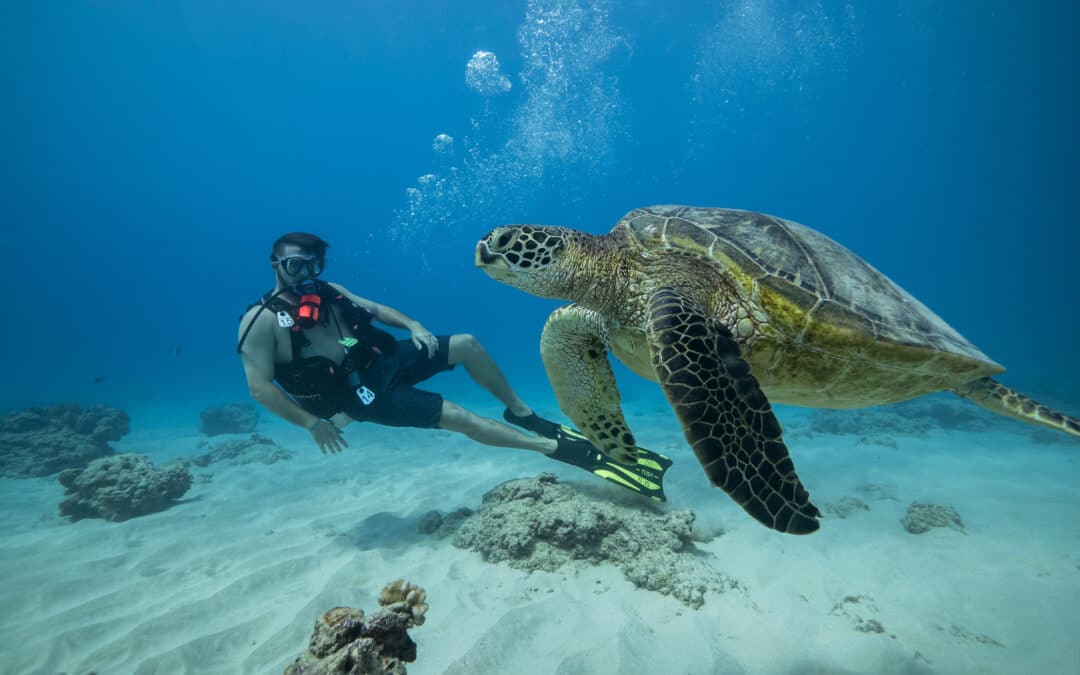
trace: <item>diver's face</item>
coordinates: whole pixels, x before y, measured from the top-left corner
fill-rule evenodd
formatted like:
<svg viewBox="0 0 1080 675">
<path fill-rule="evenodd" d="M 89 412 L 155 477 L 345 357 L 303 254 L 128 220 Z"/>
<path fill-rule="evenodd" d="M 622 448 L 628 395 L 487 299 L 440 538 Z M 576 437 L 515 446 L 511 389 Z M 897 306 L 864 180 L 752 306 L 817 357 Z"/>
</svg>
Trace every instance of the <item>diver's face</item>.
<svg viewBox="0 0 1080 675">
<path fill-rule="evenodd" d="M 322 273 L 323 261 L 316 256 L 296 245 L 290 245 L 283 246 L 282 252 L 271 263 L 276 272 L 280 285 L 287 287 L 292 287 L 302 280 L 307 279 L 313 279 Z"/>
</svg>

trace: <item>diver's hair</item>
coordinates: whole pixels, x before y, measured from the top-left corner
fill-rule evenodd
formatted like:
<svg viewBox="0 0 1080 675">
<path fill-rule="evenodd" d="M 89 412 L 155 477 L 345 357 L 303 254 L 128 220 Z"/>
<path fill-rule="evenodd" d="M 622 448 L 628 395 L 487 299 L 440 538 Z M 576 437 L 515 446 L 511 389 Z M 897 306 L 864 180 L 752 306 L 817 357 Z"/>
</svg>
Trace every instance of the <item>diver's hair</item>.
<svg viewBox="0 0 1080 675">
<path fill-rule="evenodd" d="M 285 246 L 292 245 L 299 247 L 306 253 L 314 255 L 320 260 L 324 260 L 326 251 L 330 246 L 325 240 L 313 234 L 302 232 L 290 232 L 278 238 L 273 244 L 271 256 L 280 256 Z"/>
</svg>

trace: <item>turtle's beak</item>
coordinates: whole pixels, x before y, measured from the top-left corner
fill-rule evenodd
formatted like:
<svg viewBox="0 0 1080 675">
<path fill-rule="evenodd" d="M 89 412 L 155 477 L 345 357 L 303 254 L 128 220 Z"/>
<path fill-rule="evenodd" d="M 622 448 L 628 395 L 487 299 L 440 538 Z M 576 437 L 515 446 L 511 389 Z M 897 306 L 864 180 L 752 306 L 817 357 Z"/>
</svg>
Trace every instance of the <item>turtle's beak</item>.
<svg viewBox="0 0 1080 675">
<path fill-rule="evenodd" d="M 489 274 L 493 275 L 497 271 L 507 271 L 509 268 L 509 264 L 502 256 L 492 253 L 485 238 L 478 242 L 475 252 L 474 261 L 476 267 L 483 269 Z"/>
</svg>

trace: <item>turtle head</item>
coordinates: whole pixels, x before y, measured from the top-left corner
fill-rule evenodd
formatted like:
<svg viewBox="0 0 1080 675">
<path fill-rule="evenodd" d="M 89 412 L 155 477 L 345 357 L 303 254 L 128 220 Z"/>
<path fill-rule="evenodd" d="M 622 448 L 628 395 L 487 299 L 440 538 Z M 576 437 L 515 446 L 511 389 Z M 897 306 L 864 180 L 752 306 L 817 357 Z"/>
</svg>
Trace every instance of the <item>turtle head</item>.
<svg viewBox="0 0 1080 675">
<path fill-rule="evenodd" d="M 509 225 L 495 228 L 478 242 L 475 254 L 475 265 L 496 280 L 537 296 L 562 299 L 573 299 L 573 265 L 569 260 L 581 239 L 589 235 L 566 228 L 534 225 Z"/>
</svg>

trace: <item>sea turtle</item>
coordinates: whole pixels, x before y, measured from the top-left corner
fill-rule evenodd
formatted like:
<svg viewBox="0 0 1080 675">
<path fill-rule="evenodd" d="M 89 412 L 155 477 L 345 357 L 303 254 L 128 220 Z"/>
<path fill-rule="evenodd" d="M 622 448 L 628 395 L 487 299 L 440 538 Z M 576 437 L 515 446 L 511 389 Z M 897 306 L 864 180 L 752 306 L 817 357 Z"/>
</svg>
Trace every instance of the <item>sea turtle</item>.
<svg viewBox="0 0 1080 675">
<path fill-rule="evenodd" d="M 1004 370 L 911 295 L 847 249 L 818 232 L 794 222 L 750 211 L 679 206 L 655 206 L 631 211 L 606 235 L 596 236 L 562 227 L 515 225 L 498 227 L 478 242 L 474 262 L 493 278 L 537 296 L 574 301 L 551 314 L 541 336 L 541 356 L 561 408 L 597 447 L 620 462 L 635 462 L 636 442 L 625 421 L 607 350 L 638 374 L 661 385 L 711 483 L 723 489 L 753 517 L 778 531 L 801 534 L 817 530 L 819 513 L 797 475 L 769 402 L 824 408 L 855 408 L 901 401 L 936 391 L 949 390 L 995 412 L 1080 436 L 1080 420 L 1049 409 L 989 378 Z"/>
</svg>

